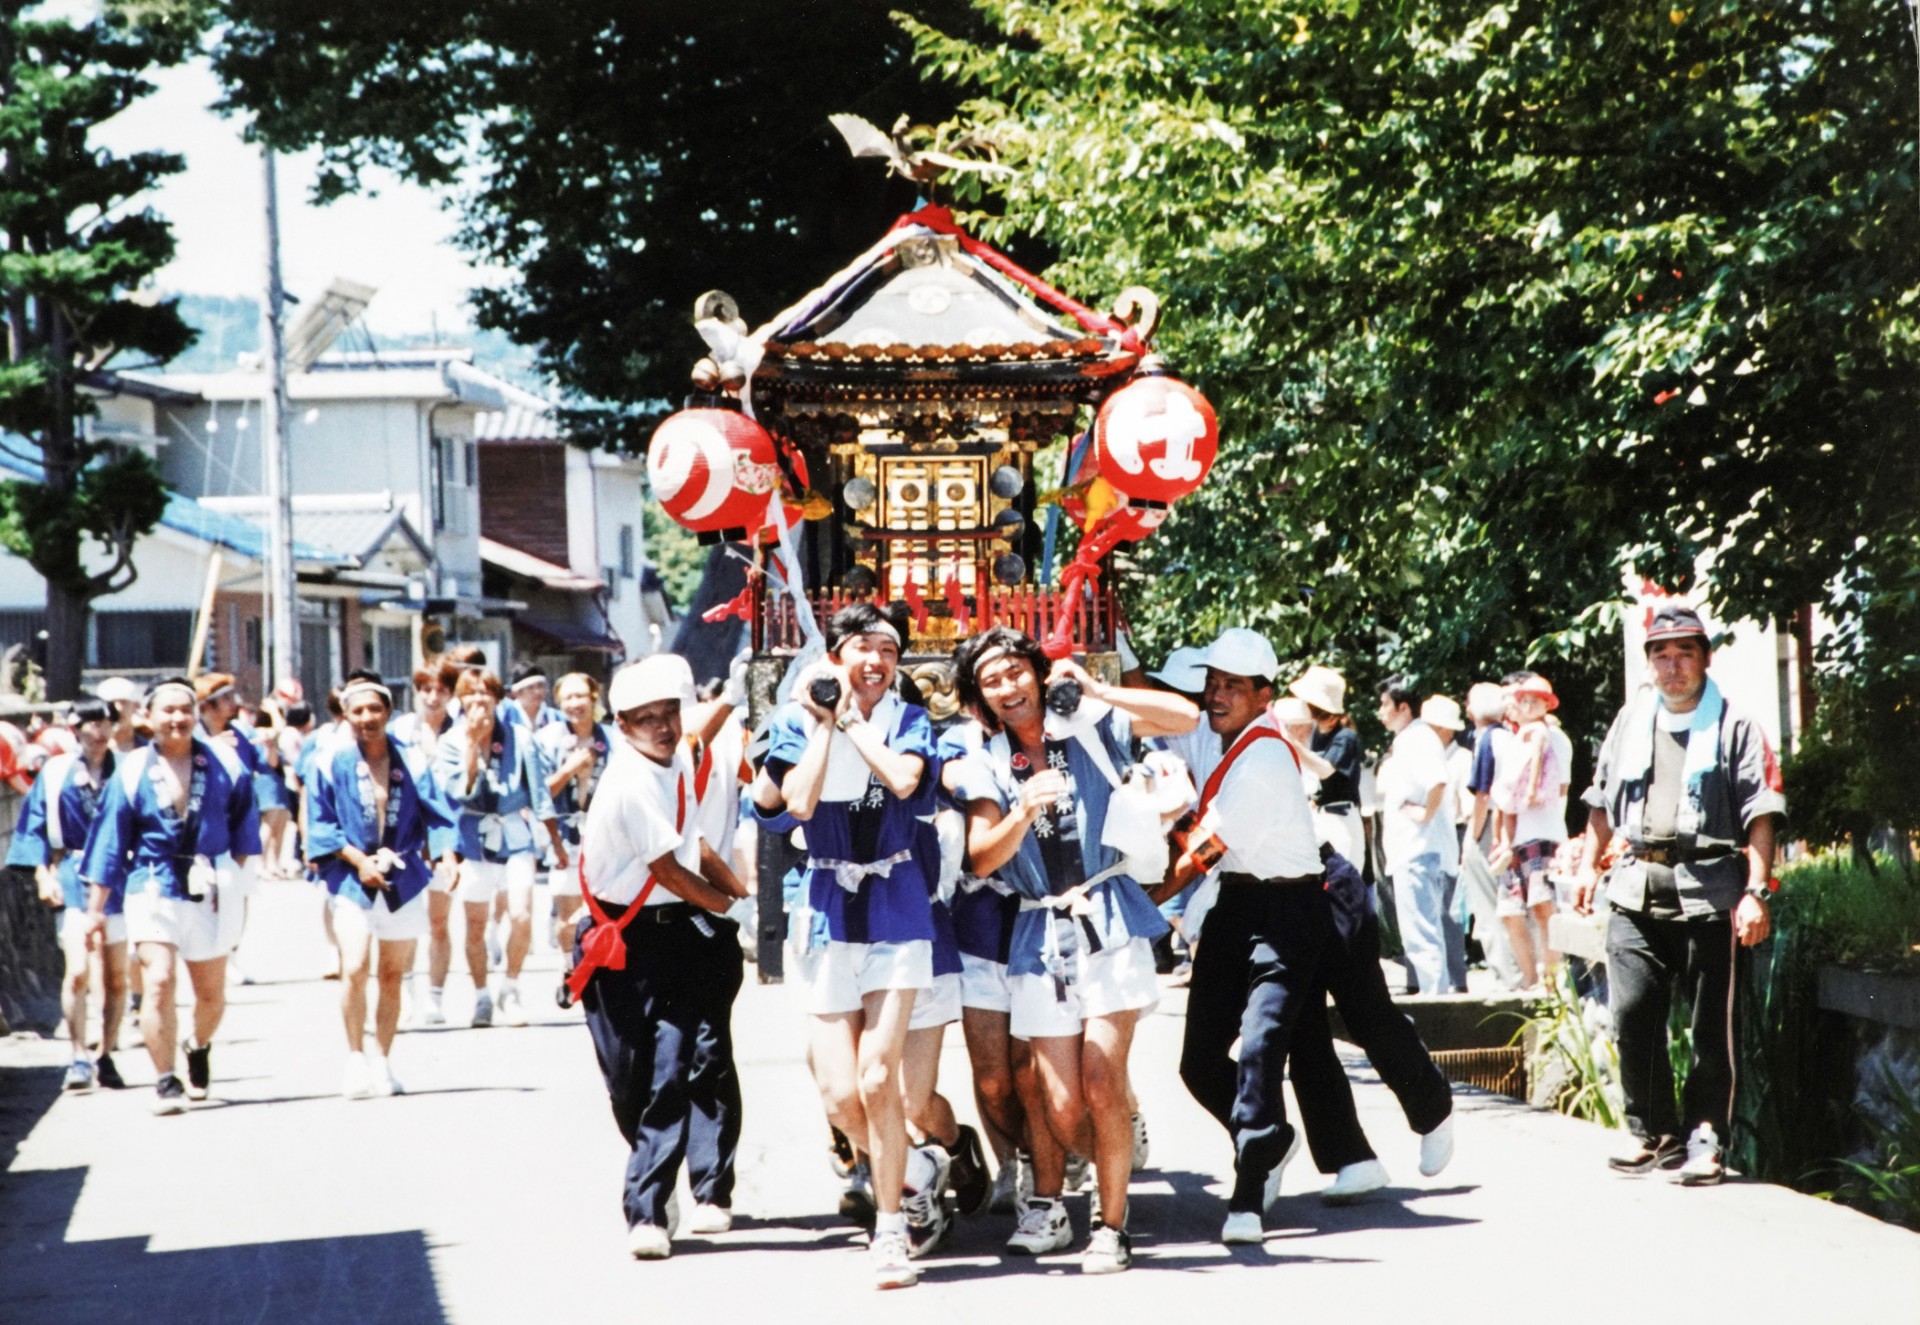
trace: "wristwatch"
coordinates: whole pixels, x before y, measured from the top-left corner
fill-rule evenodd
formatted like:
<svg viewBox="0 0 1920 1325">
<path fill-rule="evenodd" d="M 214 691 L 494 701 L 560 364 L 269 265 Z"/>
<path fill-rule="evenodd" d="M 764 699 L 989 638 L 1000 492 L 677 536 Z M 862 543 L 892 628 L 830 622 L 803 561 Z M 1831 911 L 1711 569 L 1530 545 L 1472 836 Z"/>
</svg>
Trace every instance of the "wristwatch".
<svg viewBox="0 0 1920 1325">
<path fill-rule="evenodd" d="M 1744 891 L 1749 896 L 1763 903 L 1769 903 L 1771 899 L 1772 888 L 1765 882 L 1758 884 L 1749 884 Z"/>
<path fill-rule="evenodd" d="M 843 733 L 847 732 L 854 726 L 865 722 L 865 718 L 861 715 L 857 709 L 849 708 L 846 712 L 842 713 L 835 721 L 836 728 Z"/>
</svg>

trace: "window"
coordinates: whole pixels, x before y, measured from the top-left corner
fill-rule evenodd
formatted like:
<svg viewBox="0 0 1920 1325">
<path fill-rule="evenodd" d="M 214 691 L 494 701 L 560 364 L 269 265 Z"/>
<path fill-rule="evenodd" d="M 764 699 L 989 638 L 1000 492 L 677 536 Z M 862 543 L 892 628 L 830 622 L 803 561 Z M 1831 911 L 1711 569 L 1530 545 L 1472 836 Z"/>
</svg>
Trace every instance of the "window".
<svg viewBox="0 0 1920 1325">
<path fill-rule="evenodd" d="M 620 580 L 616 572 L 616 567 L 606 565 L 602 572 L 602 579 L 607 588 L 608 601 L 618 601 L 619 597 Z"/>
<path fill-rule="evenodd" d="M 477 488 L 479 482 L 478 473 L 478 463 L 477 442 L 470 440 L 464 443 L 465 467 L 465 485 L 469 488 Z"/>
<path fill-rule="evenodd" d="M 192 647 L 194 612 L 189 610 L 157 611 L 110 611 L 93 613 L 90 667 L 130 670 L 183 667 Z"/>
<path fill-rule="evenodd" d="M 621 524 L 618 533 L 618 559 L 619 577 L 623 579 L 632 579 L 635 575 L 634 525 L 630 524 Z"/>
<path fill-rule="evenodd" d="M 430 439 L 430 473 L 432 514 L 435 531 L 444 530 L 447 521 L 446 470 L 446 442 L 437 435 Z"/>
</svg>

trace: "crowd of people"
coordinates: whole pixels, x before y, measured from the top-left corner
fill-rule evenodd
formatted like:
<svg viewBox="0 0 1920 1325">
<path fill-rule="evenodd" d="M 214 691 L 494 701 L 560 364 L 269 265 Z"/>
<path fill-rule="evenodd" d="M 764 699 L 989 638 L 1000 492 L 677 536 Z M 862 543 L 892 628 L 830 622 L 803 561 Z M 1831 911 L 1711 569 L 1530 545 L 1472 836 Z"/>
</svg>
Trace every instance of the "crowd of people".
<svg viewBox="0 0 1920 1325">
<path fill-rule="evenodd" d="M 666 1258 L 676 1236 L 730 1228 L 743 1099 L 730 1026 L 743 962 L 736 916 L 750 895 L 734 841 L 785 834 L 799 853 L 786 881 L 786 979 L 803 1009 L 845 1217 L 868 1228 L 873 1283 L 906 1287 L 961 1215 L 1010 1214 L 1009 1255 L 1042 1255 L 1071 1247 L 1065 1197 L 1084 1188 L 1092 1211 L 1081 1270 L 1109 1274 L 1130 1267 L 1129 1184 L 1150 1150 L 1131 1075 L 1135 1030 L 1171 982 L 1189 985 L 1179 1076 L 1231 1143 L 1231 1178 L 1220 1240 L 1254 1243 L 1303 1139 L 1336 1204 L 1387 1185 L 1330 1037 L 1330 1005 L 1399 1102 L 1427 1177 L 1453 1157 L 1452 1091 L 1387 985 L 1382 922 L 1398 933 L 1407 992 L 1464 990 L 1468 934 L 1512 987 L 1534 988 L 1554 964 L 1548 923 L 1557 907 L 1592 908 L 1596 875 L 1610 865 L 1608 942 L 1633 1149 L 1615 1168 L 1718 1181 L 1732 1084 L 1724 991 L 1737 947 L 1763 938 L 1778 780 L 1764 737 L 1712 687 L 1706 631 L 1681 608 L 1649 635 L 1653 687 L 1622 711 L 1602 750 L 1585 834 L 1567 840 L 1572 751 L 1546 677 L 1519 671 L 1456 702 L 1390 678 L 1376 696 L 1391 749 L 1369 763 L 1338 671 L 1315 664 L 1287 683 L 1270 642 L 1243 628 L 1108 683 L 1006 626 L 965 639 L 951 658 L 961 715 L 938 729 L 899 664 L 909 627 L 904 607 L 854 604 L 827 623 L 824 657 L 795 669 L 757 742 L 747 732 L 742 669 L 700 699 L 684 659 L 655 654 L 598 681 L 523 669 L 505 684 L 473 650 L 452 651 L 415 674 L 408 713 L 375 673 L 351 672 L 316 714 L 287 686 L 247 717 L 229 675 L 164 679 L 143 696 L 115 682 L 78 706 L 27 795 L 8 863 L 29 867 L 61 919 L 72 1090 L 125 1084 L 111 1057 L 124 1008 L 136 1009 L 164 1115 L 207 1095 L 231 957 L 259 876 L 301 872 L 325 889 L 327 934 L 338 953 L 348 1098 L 400 1093 L 391 1058 L 405 1005 L 425 1024 L 445 1023 L 454 903 L 460 904 L 473 1027 L 527 1022 L 521 982 L 537 919 L 550 921 L 567 960 L 557 1002 L 580 1007 L 629 1157 L 621 1199 L 632 1257 Z M 1666 1044 L 1667 1001 L 1682 982 L 1693 1002 L 1695 1072 L 1676 1107 Z M 980 1129 L 961 1123 L 938 1078 L 946 1027 L 960 1024 Z M 176 1024 L 176 970 L 183 964 L 195 997 L 187 1035 Z M 683 1222 L 673 1195 L 684 1164 L 696 1207 Z M 88 999 L 102 1001 L 99 1053 L 88 1049 Z M 412 991 L 419 940 L 427 940 L 425 990 Z M 552 915 L 533 914 L 543 871 Z"/>
</svg>

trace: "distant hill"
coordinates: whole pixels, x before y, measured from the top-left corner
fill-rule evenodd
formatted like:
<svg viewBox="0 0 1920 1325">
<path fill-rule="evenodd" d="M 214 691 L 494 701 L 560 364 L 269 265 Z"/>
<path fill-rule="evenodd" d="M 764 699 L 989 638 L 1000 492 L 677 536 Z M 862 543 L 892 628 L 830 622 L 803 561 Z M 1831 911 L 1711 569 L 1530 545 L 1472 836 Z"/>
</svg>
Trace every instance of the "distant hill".
<svg viewBox="0 0 1920 1325">
<path fill-rule="evenodd" d="M 259 301 L 244 297 L 185 293 L 178 298 L 181 316 L 201 333 L 195 345 L 164 368 L 167 373 L 211 373 L 232 370 L 239 355 L 259 353 L 261 345 L 261 314 Z M 547 395 L 547 383 L 534 369 L 533 354 L 495 330 L 473 329 L 448 333 L 429 328 L 396 334 L 374 333 L 358 322 L 336 342 L 336 348 L 353 350 L 412 349 L 440 345 L 471 347 L 476 365 L 536 394 Z M 289 306 L 289 319 L 297 315 L 297 306 Z"/>
</svg>

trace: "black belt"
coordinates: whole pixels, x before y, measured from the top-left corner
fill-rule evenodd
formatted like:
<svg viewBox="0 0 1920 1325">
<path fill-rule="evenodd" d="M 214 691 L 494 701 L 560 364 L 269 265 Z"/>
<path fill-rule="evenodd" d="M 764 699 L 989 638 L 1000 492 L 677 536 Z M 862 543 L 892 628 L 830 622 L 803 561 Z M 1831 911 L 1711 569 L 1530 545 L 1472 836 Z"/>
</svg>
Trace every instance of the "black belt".
<svg viewBox="0 0 1920 1325">
<path fill-rule="evenodd" d="M 643 907 L 638 915 L 633 918 L 632 924 L 668 924 L 679 920 L 691 919 L 703 909 L 685 901 Z M 629 905 L 610 904 L 597 897 L 609 921 L 616 921 L 625 915 Z"/>
<path fill-rule="evenodd" d="M 1670 867 L 1682 864 L 1695 864 L 1733 857 L 1736 853 L 1723 847 L 1704 850 L 1683 850 L 1671 843 L 1631 843 L 1629 849 L 1633 857 L 1640 862 Z"/>
<path fill-rule="evenodd" d="M 1222 873 L 1219 878 L 1223 886 L 1267 885 L 1284 885 L 1288 886 L 1311 885 L 1320 885 L 1324 883 L 1324 873 L 1307 876 L 1264 878 L 1245 873 Z"/>
<path fill-rule="evenodd" d="M 1325 812 L 1340 813 L 1345 813 L 1355 808 L 1355 802 L 1349 801 L 1331 802 L 1319 804 L 1317 808 Z"/>
</svg>

